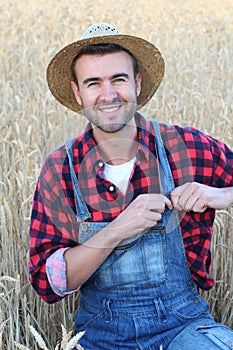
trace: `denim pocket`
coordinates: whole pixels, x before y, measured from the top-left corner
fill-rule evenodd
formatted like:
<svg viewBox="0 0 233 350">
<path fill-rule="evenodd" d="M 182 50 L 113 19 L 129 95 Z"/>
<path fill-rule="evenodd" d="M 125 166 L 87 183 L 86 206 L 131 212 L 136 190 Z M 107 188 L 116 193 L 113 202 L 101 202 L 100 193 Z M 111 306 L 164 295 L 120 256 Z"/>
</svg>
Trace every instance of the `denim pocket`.
<svg viewBox="0 0 233 350">
<path fill-rule="evenodd" d="M 193 296 L 190 296 L 182 301 L 181 303 L 177 304 L 172 308 L 171 313 L 177 317 L 182 320 L 190 320 L 195 318 L 209 311 L 209 306 L 207 302 L 200 296 L 198 294 Z"/>
<path fill-rule="evenodd" d="M 160 285 L 166 281 L 167 277 L 166 245 L 166 235 L 163 228 L 157 228 L 155 227 L 143 235 L 134 245 L 129 248 L 125 249 L 114 250 L 111 254 L 95 273 L 95 283 L 98 289 L 106 289 L 111 288 L 118 289 L 122 288 L 124 289 L 152 287 Z"/>
<path fill-rule="evenodd" d="M 229 328 L 221 324 L 213 324 L 215 325 L 211 325 L 201 326 L 196 329 L 196 331 L 201 333 L 205 335 L 212 343 L 219 347 L 219 349 L 226 350 L 233 349 L 233 331 Z"/>
<path fill-rule="evenodd" d="M 96 312 L 96 310 L 94 308 L 82 301 L 80 301 L 80 303 L 79 307 L 76 312 L 75 317 L 75 327 L 76 331 L 82 331 L 94 324 L 98 320 L 103 316 L 104 312 Z"/>
</svg>

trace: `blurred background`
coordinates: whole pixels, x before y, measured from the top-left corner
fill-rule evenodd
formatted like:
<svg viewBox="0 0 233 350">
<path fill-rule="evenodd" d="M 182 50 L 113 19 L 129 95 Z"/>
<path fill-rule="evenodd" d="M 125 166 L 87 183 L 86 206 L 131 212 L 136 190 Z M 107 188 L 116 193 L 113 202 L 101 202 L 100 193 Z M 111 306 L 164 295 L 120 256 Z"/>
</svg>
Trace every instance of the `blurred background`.
<svg viewBox="0 0 233 350">
<path fill-rule="evenodd" d="M 46 67 L 53 55 L 64 46 L 78 39 L 88 26 L 96 22 L 107 22 L 112 24 L 123 33 L 140 36 L 156 44 L 163 56 L 166 64 L 165 78 L 155 96 L 141 111 L 144 116 L 168 123 L 174 123 L 182 125 L 192 125 L 222 140 L 232 147 L 233 141 L 233 0 L 190 0 L 171 0 L 105 1 L 99 0 L 95 1 L 41 0 L 0 0 L 0 70 L 1 74 L 0 91 L 0 263 L 0 349 L 15 349 L 14 340 L 30 349 L 39 349 L 28 326 L 32 326 L 41 334 L 49 349 L 55 349 L 56 345 L 61 337 L 61 322 L 67 330 L 72 330 L 74 313 L 78 303 L 78 295 L 74 295 L 58 304 L 49 306 L 39 299 L 28 282 L 28 263 L 29 223 L 31 203 L 38 174 L 45 155 L 61 144 L 69 137 L 75 136 L 81 132 L 86 123 L 85 119 L 62 106 L 50 94 L 46 81 Z M 204 294 L 216 319 L 233 328 L 233 234 L 233 210 L 219 211 L 215 223 L 212 250 L 214 258 L 212 273 L 216 280 L 216 285 L 212 290 Z"/>
</svg>

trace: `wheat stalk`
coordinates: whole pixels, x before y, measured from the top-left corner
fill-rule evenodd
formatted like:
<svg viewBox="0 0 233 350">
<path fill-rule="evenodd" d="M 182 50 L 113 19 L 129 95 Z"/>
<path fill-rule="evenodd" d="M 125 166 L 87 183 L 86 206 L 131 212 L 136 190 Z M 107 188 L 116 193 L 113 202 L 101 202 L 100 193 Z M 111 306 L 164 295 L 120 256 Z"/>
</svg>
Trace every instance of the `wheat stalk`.
<svg viewBox="0 0 233 350">
<path fill-rule="evenodd" d="M 81 1 L 78 16 L 75 2 L 64 0 L 55 6 L 53 0 L 34 0 L 28 8 L 28 0 L 14 1 L 3 0 L 0 5 L 1 32 L 0 61 L 1 74 L 0 97 L 0 265 L 1 272 L 0 283 L 1 312 L 0 317 L 0 341 L 5 349 L 17 348 L 15 344 L 24 344 L 25 348 L 38 349 L 39 345 L 29 329 L 30 324 L 40 333 L 45 345 L 53 349 L 58 339 L 63 339 L 62 347 L 66 347 L 73 334 L 65 330 L 73 328 L 74 314 L 78 305 L 78 299 L 75 294 L 54 305 L 47 305 L 36 294 L 30 285 L 28 272 L 29 226 L 31 203 L 38 175 L 45 155 L 64 142 L 67 138 L 76 136 L 85 128 L 86 119 L 71 112 L 56 102 L 49 92 L 45 79 L 45 68 L 50 59 L 60 48 L 78 38 L 86 29 L 88 25 L 96 21 L 105 21 L 106 17 L 123 32 L 139 35 L 155 43 L 161 51 L 166 61 L 165 77 L 157 93 L 141 111 L 148 118 L 155 118 L 163 122 L 195 126 L 217 138 L 223 139 L 231 148 L 233 144 L 233 112 L 232 97 L 233 93 L 232 36 L 233 31 L 232 10 L 232 0 L 215 0 L 208 3 L 208 11 L 204 0 L 179 0 L 175 2 L 171 0 L 158 1 L 155 7 L 151 6 L 152 0 L 139 0 L 136 7 L 133 1 L 129 0 L 127 8 L 118 6 L 113 0 L 105 1 L 104 6 L 99 6 L 99 1 L 90 3 Z M 218 212 L 215 224 L 212 245 L 213 262 L 212 274 L 218 281 L 213 289 L 203 294 L 210 304 L 211 311 L 217 320 L 233 328 L 233 275 L 232 271 L 233 261 L 233 209 Z M 122 19 L 116 24 L 116 14 Z M 78 26 L 69 26 L 78 20 Z M 129 11 L 134 5 L 134 15 Z M 59 326 L 60 322 L 65 326 L 63 330 Z"/>
<path fill-rule="evenodd" d="M 44 339 L 42 337 L 38 332 L 33 326 L 29 326 L 30 330 L 30 331 L 33 335 L 41 349 L 44 350 L 49 350 L 45 343 Z"/>
<path fill-rule="evenodd" d="M 14 341 L 14 344 L 18 349 L 23 350 L 32 350 L 30 349 L 29 348 Z"/>
<path fill-rule="evenodd" d="M 86 332 L 80 332 L 75 335 L 75 336 L 71 338 L 64 349 L 65 350 L 71 350 L 75 347 L 80 350 L 84 350 L 83 347 L 81 347 L 78 343 L 78 342 L 80 339 L 85 333 Z"/>
</svg>

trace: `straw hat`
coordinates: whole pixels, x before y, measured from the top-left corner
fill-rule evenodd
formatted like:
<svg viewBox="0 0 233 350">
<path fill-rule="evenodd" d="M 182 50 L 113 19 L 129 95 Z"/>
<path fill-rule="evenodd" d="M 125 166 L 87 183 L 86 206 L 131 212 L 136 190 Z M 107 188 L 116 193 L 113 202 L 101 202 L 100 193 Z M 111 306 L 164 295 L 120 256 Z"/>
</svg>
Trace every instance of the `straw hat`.
<svg viewBox="0 0 233 350">
<path fill-rule="evenodd" d="M 79 40 L 65 47 L 54 56 L 50 62 L 47 69 L 47 77 L 48 85 L 54 97 L 62 104 L 71 110 L 77 112 L 82 113 L 82 107 L 77 103 L 70 85 L 72 79 L 71 68 L 72 61 L 82 48 L 90 44 L 113 43 L 120 45 L 130 51 L 135 56 L 138 61 L 139 69 L 142 75 L 142 81 L 141 92 L 138 98 L 138 109 L 147 103 L 151 98 L 158 88 L 164 76 L 164 61 L 158 49 L 151 43 L 141 38 L 133 36 L 121 34 L 116 28 L 109 24 L 105 23 L 99 23 L 89 27 Z"/>
</svg>

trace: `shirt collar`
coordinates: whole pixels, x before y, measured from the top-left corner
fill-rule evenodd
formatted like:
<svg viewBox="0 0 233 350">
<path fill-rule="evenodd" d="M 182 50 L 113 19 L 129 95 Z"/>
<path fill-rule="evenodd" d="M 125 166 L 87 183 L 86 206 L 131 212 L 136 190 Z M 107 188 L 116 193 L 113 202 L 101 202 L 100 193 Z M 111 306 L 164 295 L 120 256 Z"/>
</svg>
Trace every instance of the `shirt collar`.
<svg viewBox="0 0 233 350">
<path fill-rule="evenodd" d="M 88 123 L 85 129 L 83 134 L 78 137 L 78 143 L 79 153 L 81 153 L 81 161 L 85 159 L 85 166 L 88 171 L 94 171 L 94 173 L 98 172 L 102 168 L 104 167 L 104 163 L 101 154 L 99 150 L 98 145 L 92 135 L 91 129 L 92 131 L 91 123 Z M 138 131 L 138 148 L 136 156 L 136 161 L 138 165 L 142 161 L 148 161 L 150 157 L 151 151 L 156 151 L 155 150 L 155 145 L 153 150 L 150 149 L 150 145 L 155 144 L 154 139 L 154 130 L 149 120 L 147 120 L 141 115 L 137 112 L 135 116 L 135 119 Z M 82 145 L 81 150 L 79 145 Z"/>
</svg>

